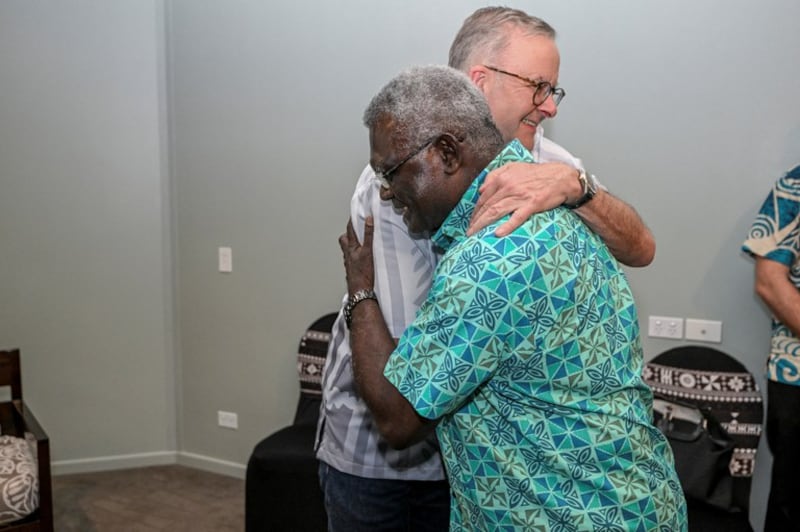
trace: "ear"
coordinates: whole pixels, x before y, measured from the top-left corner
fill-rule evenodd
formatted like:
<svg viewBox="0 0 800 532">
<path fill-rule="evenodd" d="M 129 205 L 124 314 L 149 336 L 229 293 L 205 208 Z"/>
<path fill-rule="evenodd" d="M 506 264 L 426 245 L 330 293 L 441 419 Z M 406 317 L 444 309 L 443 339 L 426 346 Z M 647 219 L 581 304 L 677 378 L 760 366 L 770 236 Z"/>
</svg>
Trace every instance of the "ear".
<svg viewBox="0 0 800 532">
<path fill-rule="evenodd" d="M 488 80 L 487 69 L 482 65 L 478 64 L 473 66 L 467 71 L 467 75 L 471 80 L 478 88 L 481 92 L 485 94 L 485 85 Z"/>
<path fill-rule="evenodd" d="M 456 174 L 463 164 L 462 146 L 458 139 L 450 133 L 444 133 L 434 143 L 441 158 L 443 171 L 449 175 Z"/>
</svg>

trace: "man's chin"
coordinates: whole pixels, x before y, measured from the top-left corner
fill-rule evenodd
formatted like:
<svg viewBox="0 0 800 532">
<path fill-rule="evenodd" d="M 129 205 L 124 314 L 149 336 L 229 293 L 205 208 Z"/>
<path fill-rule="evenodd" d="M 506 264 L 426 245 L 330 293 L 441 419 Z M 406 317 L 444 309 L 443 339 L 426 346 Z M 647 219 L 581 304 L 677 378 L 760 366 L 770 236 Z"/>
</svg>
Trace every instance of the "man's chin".
<svg viewBox="0 0 800 532">
<path fill-rule="evenodd" d="M 423 237 L 427 235 L 427 231 L 414 224 L 413 220 L 411 222 L 404 220 L 405 223 L 408 229 L 409 234 L 414 238 Z"/>
<path fill-rule="evenodd" d="M 415 239 L 425 239 L 430 238 L 431 232 L 419 226 L 415 221 L 404 216 L 403 220 L 407 227 L 410 236 Z"/>
<path fill-rule="evenodd" d="M 534 143 L 535 136 L 535 132 L 532 134 L 522 134 L 518 136 L 516 140 L 518 140 L 528 151 L 532 151 Z"/>
<path fill-rule="evenodd" d="M 432 235 L 427 231 L 415 232 L 410 229 L 409 230 L 409 235 L 412 239 L 417 240 L 430 240 L 430 239 Z"/>
</svg>

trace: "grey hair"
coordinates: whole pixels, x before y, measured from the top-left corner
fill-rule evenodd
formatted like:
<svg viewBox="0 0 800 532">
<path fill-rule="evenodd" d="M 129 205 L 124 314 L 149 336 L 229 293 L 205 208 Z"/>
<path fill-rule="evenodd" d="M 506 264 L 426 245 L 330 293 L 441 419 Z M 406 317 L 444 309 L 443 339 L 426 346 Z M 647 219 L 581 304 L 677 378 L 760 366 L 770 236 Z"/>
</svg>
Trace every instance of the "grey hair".
<svg viewBox="0 0 800 532">
<path fill-rule="evenodd" d="M 396 150 L 407 150 L 445 133 L 451 134 L 463 142 L 476 156 L 494 157 L 503 145 L 503 140 L 492 118 L 491 112 L 485 98 L 465 74 L 444 65 L 411 67 L 388 82 L 372 100 L 364 112 L 363 122 L 372 131 L 382 119 L 391 118 L 393 140 Z"/>
<path fill-rule="evenodd" d="M 554 40 L 556 36 L 555 29 L 542 19 L 529 15 L 523 11 L 506 7 L 485 7 L 477 10 L 464 21 L 451 46 L 449 53 L 449 66 L 465 72 L 476 63 L 480 61 L 491 60 L 508 45 L 509 29 L 514 28 L 521 30 L 529 35 L 541 35 Z"/>
</svg>

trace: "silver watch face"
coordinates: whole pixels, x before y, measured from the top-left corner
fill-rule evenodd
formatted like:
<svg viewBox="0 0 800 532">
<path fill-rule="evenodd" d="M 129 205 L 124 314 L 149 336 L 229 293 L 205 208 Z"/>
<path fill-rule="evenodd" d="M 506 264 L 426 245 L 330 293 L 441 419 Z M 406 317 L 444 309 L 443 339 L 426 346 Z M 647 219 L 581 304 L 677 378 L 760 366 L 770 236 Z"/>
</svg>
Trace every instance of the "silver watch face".
<svg viewBox="0 0 800 532">
<path fill-rule="evenodd" d="M 598 189 L 598 185 L 596 177 L 592 174 L 586 174 L 587 178 L 587 193 L 592 195 L 596 194 Z"/>
</svg>

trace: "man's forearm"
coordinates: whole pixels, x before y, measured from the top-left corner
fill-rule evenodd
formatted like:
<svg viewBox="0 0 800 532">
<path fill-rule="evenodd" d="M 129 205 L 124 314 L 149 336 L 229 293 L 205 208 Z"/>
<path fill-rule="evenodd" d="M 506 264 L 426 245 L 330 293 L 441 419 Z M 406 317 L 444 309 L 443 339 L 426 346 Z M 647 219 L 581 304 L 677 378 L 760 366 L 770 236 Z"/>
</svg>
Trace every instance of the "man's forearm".
<svg viewBox="0 0 800 532">
<path fill-rule="evenodd" d="M 579 174 L 575 168 L 565 163 L 555 162 L 533 164 L 529 163 L 513 162 L 491 171 L 480 189 L 481 195 L 476 205 L 468 230 L 468 236 L 511 212 L 510 218 L 498 227 L 494 234 L 499 237 L 508 235 L 528 219 L 532 214 L 549 210 L 564 204 L 575 204 L 586 191 L 578 178 Z M 655 242 L 651 233 L 633 208 L 604 190 L 599 190 L 593 198 L 575 211 L 606 243 L 616 258 L 628 266 L 645 266 L 652 262 L 655 252 Z"/>
<path fill-rule="evenodd" d="M 353 317 L 350 330 L 350 342 L 353 359 L 353 373 L 359 393 L 369 408 L 380 432 L 390 445 L 397 448 L 403 448 L 422 438 L 433 426 L 432 422 L 424 420 L 418 416 L 411 405 L 383 375 L 384 368 L 389 357 L 396 346 L 396 342 L 387 327 L 378 303 L 374 300 L 364 300 L 353 309 Z"/>
<path fill-rule="evenodd" d="M 383 375 L 383 370 L 390 354 L 395 347 L 395 343 L 386 325 L 377 301 L 369 299 L 361 302 L 353 309 L 352 320 L 350 327 L 350 344 L 352 352 L 354 377 L 360 394 L 371 410 L 376 421 L 380 421 L 391 409 L 391 399 L 394 394 L 400 395 Z"/>
<path fill-rule="evenodd" d="M 574 211 L 578 214 L 589 227 L 602 238 L 613 254 L 620 262 L 628 266 L 637 267 L 646 266 L 651 263 L 655 255 L 655 241 L 652 234 L 633 207 L 605 191 L 599 190 L 593 199 Z"/>
<path fill-rule="evenodd" d="M 790 329 L 794 336 L 800 338 L 800 293 L 790 280 L 788 267 L 778 262 L 758 256 L 756 260 L 755 277 L 755 288 L 756 292 L 773 314 L 777 320 Z"/>
</svg>

